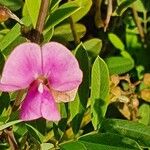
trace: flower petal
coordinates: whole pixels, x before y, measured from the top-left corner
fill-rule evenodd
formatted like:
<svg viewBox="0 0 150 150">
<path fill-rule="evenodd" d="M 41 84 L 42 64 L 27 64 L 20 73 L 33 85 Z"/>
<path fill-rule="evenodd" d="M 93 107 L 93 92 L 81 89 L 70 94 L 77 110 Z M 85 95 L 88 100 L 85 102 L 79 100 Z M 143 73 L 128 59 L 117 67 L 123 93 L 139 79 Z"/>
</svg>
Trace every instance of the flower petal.
<svg viewBox="0 0 150 150">
<path fill-rule="evenodd" d="M 11 85 L 1 84 L 0 82 L 0 91 L 8 92 L 9 91 L 19 90 L 21 88 L 13 85 Z"/>
<path fill-rule="evenodd" d="M 45 44 L 42 48 L 43 67 L 43 71 L 46 76 L 47 76 L 51 87 L 56 90 L 59 91 L 68 91 L 78 87 L 82 80 L 82 71 L 80 70 L 78 62 L 72 53 L 64 46 L 63 45 L 56 42 L 52 42 Z"/>
<path fill-rule="evenodd" d="M 56 121 L 60 120 L 60 115 L 57 109 L 56 105 L 52 96 L 49 92 L 49 90 L 44 85 L 44 89 L 43 92 L 39 92 L 38 89 L 40 88 L 36 85 L 38 84 L 32 84 L 34 85 L 30 88 L 28 93 L 24 101 L 23 102 L 21 109 L 21 114 L 20 116 L 22 120 L 27 121 L 37 119 L 41 117 L 42 117 L 48 120 L 52 121 Z"/>
<path fill-rule="evenodd" d="M 24 43 L 16 47 L 7 60 L 3 70 L 1 81 L 2 84 L 11 85 L 13 85 L 21 88 L 25 88 L 29 86 L 32 81 L 36 78 L 38 74 L 41 74 L 41 49 L 39 45 L 32 43 Z M 15 88 L 14 89 L 15 91 Z"/>
<path fill-rule="evenodd" d="M 34 84 L 29 90 L 26 97 L 25 98 L 22 104 L 21 109 L 20 118 L 25 121 L 27 121 L 37 119 L 41 117 L 42 117 L 41 110 L 42 97 L 41 93 L 38 92 L 38 88 L 37 84 Z"/>
<path fill-rule="evenodd" d="M 75 98 L 78 88 L 75 89 L 70 91 L 63 92 L 52 90 L 51 91 L 54 98 L 57 103 L 64 102 L 66 102 L 73 101 Z"/>
<path fill-rule="evenodd" d="M 59 121 L 61 117 L 60 116 L 59 112 L 58 112 L 56 104 L 53 97 L 50 92 L 45 86 L 44 88 L 43 97 L 42 101 L 41 108 L 42 117 L 48 120 L 53 121 Z"/>
</svg>

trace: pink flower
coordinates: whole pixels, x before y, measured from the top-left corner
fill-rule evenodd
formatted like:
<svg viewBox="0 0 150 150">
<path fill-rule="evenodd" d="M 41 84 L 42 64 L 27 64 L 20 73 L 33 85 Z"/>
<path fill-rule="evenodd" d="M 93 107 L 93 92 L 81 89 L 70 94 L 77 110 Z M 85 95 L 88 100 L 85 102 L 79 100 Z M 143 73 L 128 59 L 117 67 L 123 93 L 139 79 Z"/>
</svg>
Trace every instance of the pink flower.
<svg viewBox="0 0 150 150">
<path fill-rule="evenodd" d="M 11 91 L 28 88 L 28 92 L 22 104 L 20 116 L 22 120 L 26 121 L 29 120 L 33 120 L 42 117 L 48 120 L 55 121 L 60 121 L 60 115 L 57 109 L 56 102 L 67 102 L 73 100 L 76 94 L 78 88 L 82 80 L 82 72 L 79 67 L 78 63 L 76 59 L 73 55 L 67 48 L 60 44 L 56 42 L 51 42 L 46 44 L 41 47 L 34 43 L 24 43 L 16 47 L 9 57 L 4 67 L 0 83 L 0 91 Z"/>
</svg>

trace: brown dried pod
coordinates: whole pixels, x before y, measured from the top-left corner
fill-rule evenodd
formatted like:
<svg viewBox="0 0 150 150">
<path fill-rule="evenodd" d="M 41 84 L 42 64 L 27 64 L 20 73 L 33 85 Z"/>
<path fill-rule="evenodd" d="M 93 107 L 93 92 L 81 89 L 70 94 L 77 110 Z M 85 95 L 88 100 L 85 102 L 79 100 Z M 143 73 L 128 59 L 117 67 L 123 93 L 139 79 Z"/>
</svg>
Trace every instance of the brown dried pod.
<svg viewBox="0 0 150 150">
<path fill-rule="evenodd" d="M 145 85 L 150 86 L 150 73 L 146 73 L 145 75 L 144 73 L 144 77 L 143 81 Z"/>
<path fill-rule="evenodd" d="M 0 22 L 4 22 L 10 18 L 10 16 L 7 10 L 4 6 L 0 6 Z"/>
<path fill-rule="evenodd" d="M 0 6 L 0 23 L 3 22 L 7 21 L 10 17 L 11 18 L 15 20 L 20 24 L 23 25 L 22 21 L 13 13 L 6 7 L 1 5 Z"/>
</svg>

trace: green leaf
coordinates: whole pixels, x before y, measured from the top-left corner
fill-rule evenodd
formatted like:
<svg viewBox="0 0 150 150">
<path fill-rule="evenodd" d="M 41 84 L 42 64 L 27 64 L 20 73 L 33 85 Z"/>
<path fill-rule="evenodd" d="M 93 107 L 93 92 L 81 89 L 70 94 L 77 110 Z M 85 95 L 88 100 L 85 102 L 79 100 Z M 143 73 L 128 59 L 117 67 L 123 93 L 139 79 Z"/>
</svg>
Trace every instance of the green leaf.
<svg viewBox="0 0 150 150">
<path fill-rule="evenodd" d="M 83 108 L 86 108 L 87 103 L 89 96 L 89 92 L 90 76 L 89 61 L 87 53 L 84 47 L 83 48 L 83 44 L 81 44 L 76 48 L 75 52 L 75 56 L 77 59 L 79 63 L 79 65 L 83 73 L 83 77 L 82 82 L 78 90 L 79 97 L 80 99 L 80 103 L 82 104 Z"/>
<path fill-rule="evenodd" d="M 70 29 L 70 24 L 67 24 L 63 25 L 56 27 L 54 32 L 54 36 L 60 36 L 67 40 L 68 41 L 74 41 L 74 36 L 73 38 L 71 27 Z M 85 35 L 86 31 L 86 27 L 82 24 L 76 23 L 75 26 L 76 31 L 79 38 L 81 38 Z"/>
<path fill-rule="evenodd" d="M 114 74 L 120 74 L 125 73 L 129 71 L 134 67 L 134 63 L 131 59 L 122 57 L 110 57 L 106 59 L 105 60 L 105 61 L 109 69 L 109 71 L 111 75 Z"/>
<path fill-rule="evenodd" d="M 10 56 L 10 54 L 13 50 L 14 48 L 18 46 L 18 45 L 27 41 L 25 37 L 23 37 L 20 35 L 11 43 L 2 51 L 3 55 L 7 57 L 9 54 Z"/>
<path fill-rule="evenodd" d="M 81 9 L 77 11 L 77 12 L 72 15 L 74 22 L 77 22 L 78 21 L 86 15 L 90 9 L 92 5 L 92 0 L 76 0 L 72 2 L 75 2 L 79 7 L 80 5 Z"/>
<path fill-rule="evenodd" d="M 42 143 L 42 142 L 44 138 L 44 137 L 36 128 L 31 125 L 27 123 L 26 122 L 26 126 L 27 128 L 29 133 L 36 139 L 38 139 L 38 141 Z"/>
<path fill-rule="evenodd" d="M 1 125 L 0 126 L 0 130 L 6 129 L 7 128 L 18 123 L 22 122 L 22 120 L 15 120 Z"/>
<path fill-rule="evenodd" d="M 85 47 L 85 48 L 87 51 L 89 55 L 89 56 L 93 57 L 97 57 L 100 53 L 102 46 L 102 41 L 101 40 L 96 38 L 93 38 L 89 40 L 83 43 L 83 44 Z"/>
<path fill-rule="evenodd" d="M 49 150 L 54 147 L 54 145 L 50 143 L 42 143 L 41 146 L 41 150 Z"/>
<path fill-rule="evenodd" d="M 107 120 L 103 121 L 100 129 L 101 132 L 107 132 L 119 134 L 123 136 L 125 136 L 133 139 L 140 145 L 144 147 L 150 147 L 150 127 L 136 122 L 124 120 L 114 119 L 105 119 Z"/>
<path fill-rule="evenodd" d="M 43 43 L 46 43 L 50 41 L 53 36 L 54 32 L 54 28 L 52 28 L 47 32 L 43 32 L 44 36 L 44 40 Z"/>
<path fill-rule="evenodd" d="M 0 75 L 2 72 L 5 61 L 4 55 L 0 52 Z"/>
<path fill-rule="evenodd" d="M 0 103 L 1 107 L 0 112 L 1 115 L 3 111 L 7 109 L 8 109 L 10 102 L 10 98 L 8 93 L 4 92 L 3 92 L 0 97 Z"/>
<path fill-rule="evenodd" d="M 60 145 L 60 150 L 87 150 L 85 146 L 80 142 L 76 142 L 78 141 L 74 142 L 70 142 Z"/>
<path fill-rule="evenodd" d="M 80 126 L 82 119 L 84 111 L 86 108 L 89 96 L 89 92 L 90 76 L 89 61 L 87 53 L 81 42 L 81 44 L 76 48 L 75 53 L 75 55 L 79 63 L 79 65 L 83 73 L 83 79 L 81 85 L 79 86 L 78 93 L 74 101 L 70 103 L 69 104 L 70 116 L 70 120 L 72 120 L 72 127 L 74 134 L 77 134 L 80 127 Z"/>
<path fill-rule="evenodd" d="M 66 3 L 62 5 L 57 9 L 53 12 L 51 14 L 47 21 L 45 27 L 46 25 L 46 30 L 50 30 L 50 29 L 58 24 L 70 16 L 78 10 L 81 8 L 76 4 L 72 2 L 67 2 L 69 3 Z"/>
<path fill-rule="evenodd" d="M 116 11 L 118 15 L 122 15 L 125 11 L 125 10 L 129 8 L 130 5 L 131 7 L 131 3 L 132 4 L 137 0 L 126 0 L 121 3 L 119 5 L 116 10 Z"/>
<path fill-rule="evenodd" d="M 73 132 L 75 135 L 79 132 L 81 124 L 84 114 L 82 111 L 81 113 L 79 113 L 72 119 L 71 124 Z"/>
<path fill-rule="evenodd" d="M 135 10 L 139 12 L 146 13 L 149 11 L 150 11 L 150 1 L 144 0 L 137 0 L 134 4 L 134 6 Z"/>
<path fill-rule="evenodd" d="M 139 122 L 145 124 L 145 125 L 149 125 L 150 121 L 150 108 L 149 104 L 143 103 L 145 104 L 142 104 L 139 108 Z"/>
<path fill-rule="evenodd" d="M 125 47 L 123 43 L 117 35 L 112 33 L 110 33 L 109 32 L 108 37 L 110 41 L 114 46 L 114 47 L 118 49 L 123 50 L 125 49 Z"/>
<path fill-rule="evenodd" d="M 124 137 L 116 134 L 106 133 L 102 134 L 104 133 L 98 134 L 100 133 L 96 133 L 92 134 L 86 135 L 78 139 L 78 141 L 69 142 L 64 144 L 62 144 L 60 145 L 61 149 L 66 150 L 77 150 L 75 149 L 84 150 L 128 150 L 139 150 L 140 148 L 138 144 L 133 140 L 129 138 Z"/>
<path fill-rule="evenodd" d="M 25 0 L 25 4 L 28 11 L 28 13 L 31 19 L 33 25 L 35 28 L 37 20 L 40 8 L 41 2 L 41 0 Z"/>
<path fill-rule="evenodd" d="M 110 41 L 114 46 L 116 48 L 121 51 L 120 52 L 120 53 L 123 57 L 131 59 L 133 61 L 132 57 L 130 55 L 125 49 L 125 47 L 123 43 L 119 38 L 118 36 L 112 33 L 108 33 L 110 34 L 108 36 Z"/>
<path fill-rule="evenodd" d="M 17 23 L 5 36 L 1 39 L 0 46 L 0 50 L 1 50 L 3 54 L 8 53 L 5 51 L 8 51 L 7 47 L 15 41 L 21 34 L 20 29 L 20 25 Z M 29 19 L 25 17 L 25 18 L 22 19 L 23 22 L 27 25 L 31 24 L 30 23 Z"/>
<path fill-rule="evenodd" d="M 91 104 L 92 122 L 93 125 L 96 130 L 99 126 L 101 122 L 105 115 L 108 103 L 109 103 L 109 97 L 108 99 L 109 93 L 109 72 L 106 63 L 99 57 L 97 57 L 93 65 L 92 70 L 91 88 L 91 98 L 90 96 Z"/>
<path fill-rule="evenodd" d="M 59 4 L 61 1 L 62 0 L 52 0 L 50 6 L 50 10 L 52 11 L 56 8 L 57 8 Z"/>
<path fill-rule="evenodd" d="M 23 4 L 23 1 L 21 0 L 13 0 L 15 1 L 9 0 L 0 0 L 0 5 L 3 5 L 9 8 L 10 10 L 15 11 L 21 8 Z"/>
<path fill-rule="evenodd" d="M 70 111 L 70 115 L 69 120 L 72 120 L 80 111 L 81 113 L 82 107 L 80 101 L 80 99 L 78 93 L 77 94 L 74 100 L 75 101 L 73 101 L 69 103 L 68 102 L 68 107 Z"/>
<path fill-rule="evenodd" d="M 133 140 L 129 138 L 121 136 L 116 134 L 108 133 L 94 133 L 96 134 L 91 134 L 83 136 L 84 137 L 79 138 L 79 142 L 80 141 L 87 147 L 93 150 L 92 146 L 93 147 L 95 147 L 94 150 L 96 147 L 95 148 L 96 145 L 98 149 L 101 150 L 101 149 L 105 150 L 112 149 L 110 150 L 115 149 L 119 149 L 117 150 L 126 149 L 140 149 L 138 144 Z"/>
<path fill-rule="evenodd" d="M 21 25 L 17 24 L 1 39 L 0 45 L 0 49 L 1 51 L 5 50 L 5 48 L 13 42 L 20 34 L 20 26 Z"/>
</svg>

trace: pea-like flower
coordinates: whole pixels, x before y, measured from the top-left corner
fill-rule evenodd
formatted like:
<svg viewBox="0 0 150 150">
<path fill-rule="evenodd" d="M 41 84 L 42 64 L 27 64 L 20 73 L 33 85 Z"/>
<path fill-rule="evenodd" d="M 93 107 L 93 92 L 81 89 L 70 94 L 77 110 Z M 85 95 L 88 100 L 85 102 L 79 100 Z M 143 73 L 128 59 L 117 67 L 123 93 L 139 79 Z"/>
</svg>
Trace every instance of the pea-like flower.
<svg viewBox="0 0 150 150">
<path fill-rule="evenodd" d="M 9 57 L 5 64 L 0 82 L 0 90 L 10 92 L 8 91 L 12 91 L 29 88 L 27 94 L 21 105 L 20 118 L 25 121 L 37 119 L 41 117 L 51 121 L 59 121 L 61 117 L 58 111 L 56 103 L 63 102 L 68 102 L 74 100 L 77 90 L 79 86 L 82 81 L 82 72 L 79 67 L 79 65 L 76 59 L 70 51 L 64 46 L 56 42 L 51 42 L 41 46 L 34 43 L 24 43 L 16 47 Z"/>
</svg>

